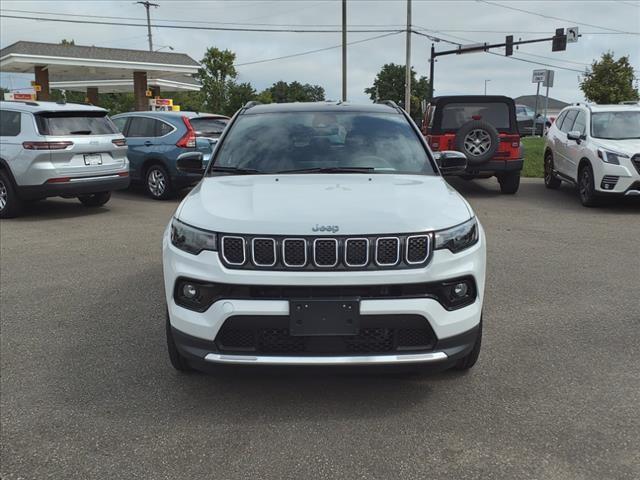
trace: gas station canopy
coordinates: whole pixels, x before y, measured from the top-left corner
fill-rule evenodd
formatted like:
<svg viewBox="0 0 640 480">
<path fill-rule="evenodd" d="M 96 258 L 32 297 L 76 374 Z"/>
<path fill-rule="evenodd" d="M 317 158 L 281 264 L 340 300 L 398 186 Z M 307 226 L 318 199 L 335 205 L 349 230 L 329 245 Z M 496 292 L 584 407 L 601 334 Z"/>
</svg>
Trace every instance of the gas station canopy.
<svg viewBox="0 0 640 480">
<path fill-rule="evenodd" d="M 198 72 L 200 64 L 186 54 L 170 52 L 154 52 L 139 50 L 107 48 L 64 44 L 57 44 L 23 41 L 19 41 L 0 50 L 0 70 L 4 72 L 27 73 L 35 73 L 35 82 L 38 99 L 45 100 L 49 99 L 49 88 L 56 88 L 81 91 L 86 89 L 88 97 L 97 98 L 98 90 L 105 93 L 133 91 L 136 97 L 136 105 L 139 110 L 147 110 L 146 90 L 152 89 L 155 96 L 159 95 L 160 88 L 169 91 L 200 91 L 200 85 L 192 76 Z"/>
</svg>

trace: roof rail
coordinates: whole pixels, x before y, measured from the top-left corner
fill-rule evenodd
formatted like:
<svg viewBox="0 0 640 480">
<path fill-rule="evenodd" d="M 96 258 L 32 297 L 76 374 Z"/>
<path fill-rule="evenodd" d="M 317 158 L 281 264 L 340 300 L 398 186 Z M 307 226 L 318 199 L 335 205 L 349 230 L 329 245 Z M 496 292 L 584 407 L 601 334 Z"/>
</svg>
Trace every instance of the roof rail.
<svg viewBox="0 0 640 480">
<path fill-rule="evenodd" d="M 575 106 L 584 106 L 591 111 L 591 103 L 585 102 L 576 102 L 570 105 Z"/>
<path fill-rule="evenodd" d="M 401 106 L 400 108 L 394 101 L 390 100 L 378 100 L 374 103 L 379 104 L 381 104 L 386 105 L 397 110 L 401 110 Z"/>
<path fill-rule="evenodd" d="M 244 110 L 249 109 L 257 105 L 261 105 L 262 103 L 259 101 L 257 101 L 253 100 L 255 101 L 250 101 L 245 104 L 243 108 Z"/>
<path fill-rule="evenodd" d="M 639 105 L 640 103 L 640 101 L 632 100 L 628 101 L 623 101 L 619 102 L 619 105 Z"/>
<path fill-rule="evenodd" d="M 4 102 L 19 103 L 31 106 L 39 106 L 39 104 L 38 103 L 34 101 L 18 100 L 1 100 Z"/>
</svg>

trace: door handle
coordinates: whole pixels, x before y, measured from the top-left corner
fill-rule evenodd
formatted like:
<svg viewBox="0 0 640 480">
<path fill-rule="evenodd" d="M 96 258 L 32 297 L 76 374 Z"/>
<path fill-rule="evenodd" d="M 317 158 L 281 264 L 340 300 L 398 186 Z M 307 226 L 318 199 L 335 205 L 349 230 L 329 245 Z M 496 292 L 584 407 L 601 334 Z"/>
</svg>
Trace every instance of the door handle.
<svg viewBox="0 0 640 480">
<path fill-rule="evenodd" d="M 152 142 L 150 141 L 145 141 L 144 144 L 144 146 L 151 146 L 152 144 Z"/>
</svg>

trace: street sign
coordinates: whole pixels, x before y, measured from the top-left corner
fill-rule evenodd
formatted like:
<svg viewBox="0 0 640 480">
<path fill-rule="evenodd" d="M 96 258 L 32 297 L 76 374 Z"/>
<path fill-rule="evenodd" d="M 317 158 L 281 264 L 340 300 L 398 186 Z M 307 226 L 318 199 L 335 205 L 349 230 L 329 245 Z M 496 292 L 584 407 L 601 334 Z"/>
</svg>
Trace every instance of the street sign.
<svg viewBox="0 0 640 480">
<path fill-rule="evenodd" d="M 543 69 L 533 70 L 532 81 L 532 83 L 540 83 L 545 81 L 547 77 L 547 71 L 549 70 Z"/>
<path fill-rule="evenodd" d="M 33 86 L 35 91 L 37 92 L 41 92 L 42 90 L 42 86 L 37 84 L 34 84 Z"/>
<path fill-rule="evenodd" d="M 32 101 L 36 100 L 36 93 L 25 93 L 9 92 L 5 92 L 4 95 L 4 100 L 11 101 L 11 100 L 16 101 Z"/>
<path fill-rule="evenodd" d="M 157 97 L 159 98 L 149 99 L 150 110 L 155 111 L 172 111 L 173 101 L 172 99 L 164 99 Z"/>
<path fill-rule="evenodd" d="M 553 87 L 554 79 L 554 71 L 552 70 L 546 70 L 546 77 L 544 81 L 543 82 L 543 86 L 548 87 Z"/>
<path fill-rule="evenodd" d="M 573 27 L 567 28 L 567 42 L 570 43 L 575 43 L 578 41 L 579 35 L 579 29 L 576 25 L 576 27 Z"/>
</svg>

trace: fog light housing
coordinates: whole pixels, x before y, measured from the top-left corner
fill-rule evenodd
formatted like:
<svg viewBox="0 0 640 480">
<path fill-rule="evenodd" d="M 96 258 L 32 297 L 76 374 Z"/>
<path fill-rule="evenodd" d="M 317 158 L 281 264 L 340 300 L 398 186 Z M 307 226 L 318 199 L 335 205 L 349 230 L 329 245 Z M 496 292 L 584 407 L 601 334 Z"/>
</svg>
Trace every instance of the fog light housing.
<svg viewBox="0 0 640 480">
<path fill-rule="evenodd" d="M 199 295 L 199 289 L 194 285 L 190 283 L 185 283 L 182 288 L 182 291 L 184 298 L 191 300 L 192 300 L 196 299 Z"/>
<path fill-rule="evenodd" d="M 452 292 L 455 298 L 463 298 L 467 295 L 468 291 L 469 290 L 467 285 L 466 282 L 461 282 L 454 285 Z"/>
</svg>

